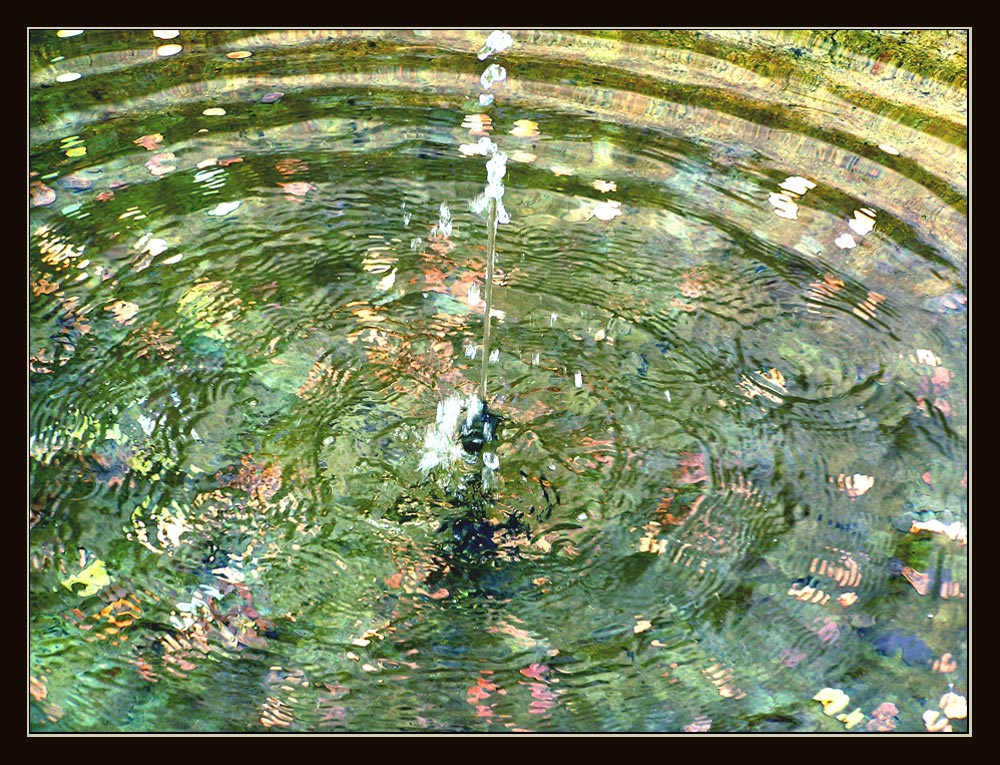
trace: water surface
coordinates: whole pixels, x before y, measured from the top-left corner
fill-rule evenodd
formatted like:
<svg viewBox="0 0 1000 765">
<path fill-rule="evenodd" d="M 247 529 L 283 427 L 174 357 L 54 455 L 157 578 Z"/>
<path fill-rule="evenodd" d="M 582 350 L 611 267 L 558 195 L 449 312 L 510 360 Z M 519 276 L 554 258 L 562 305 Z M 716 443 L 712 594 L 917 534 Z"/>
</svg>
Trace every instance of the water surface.
<svg viewBox="0 0 1000 765">
<path fill-rule="evenodd" d="M 966 32 L 511 31 L 511 48 L 478 58 L 490 30 L 422 31 L 87 30 L 72 36 L 54 29 L 29 32 L 29 729 L 33 732 L 818 732 L 968 730 L 956 698 L 968 693 L 968 204 Z M 488 180 L 482 138 L 507 157 L 503 204 L 511 219 L 497 228 L 488 406 L 502 418 L 494 471 L 464 450 L 439 413 L 476 395 L 481 377 L 487 223 L 480 201 Z M 494 63 L 507 77 L 490 85 L 480 77 Z"/>
</svg>

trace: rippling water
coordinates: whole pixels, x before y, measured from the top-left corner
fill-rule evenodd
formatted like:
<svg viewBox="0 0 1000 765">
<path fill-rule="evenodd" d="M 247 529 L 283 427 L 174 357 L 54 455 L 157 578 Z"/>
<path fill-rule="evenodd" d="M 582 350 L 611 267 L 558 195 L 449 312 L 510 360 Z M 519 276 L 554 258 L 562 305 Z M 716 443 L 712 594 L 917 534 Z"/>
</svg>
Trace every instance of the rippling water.
<svg viewBox="0 0 1000 765">
<path fill-rule="evenodd" d="M 29 254 L 30 730 L 34 732 L 400 732 L 828 732 L 967 730 L 959 698 L 967 695 L 968 331 L 966 33 L 511 31 L 513 46 L 479 60 L 488 31 L 264 31 L 32 30 L 29 35 Z M 473 205 L 486 186 L 485 159 L 471 148 L 486 135 L 508 159 L 503 201 L 512 220 L 499 226 L 488 404 L 502 419 L 495 474 L 455 452 L 422 471 L 440 405 L 479 389 L 487 222 Z M 479 77 L 494 62 L 508 75 L 487 89 Z"/>
</svg>

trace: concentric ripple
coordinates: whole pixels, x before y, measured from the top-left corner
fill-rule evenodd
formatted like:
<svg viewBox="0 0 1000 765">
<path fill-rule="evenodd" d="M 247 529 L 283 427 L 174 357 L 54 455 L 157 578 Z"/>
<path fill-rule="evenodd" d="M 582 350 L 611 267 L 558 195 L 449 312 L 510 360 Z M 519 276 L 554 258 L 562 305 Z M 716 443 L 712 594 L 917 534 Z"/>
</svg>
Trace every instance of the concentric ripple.
<svg viewBox="0 0 1000 765">
<path fill-rule="evenodd" d="M 967 33 L 792 32 L 512 30 L 512 47 L 477 59 L 487 33 L 474 30 L 87 30 L 74 36 L 36 28 L 29 33 L 29 402 L 32 731 L 659 732 L 855 732 L 885 725 L 872 711 L 892 701 L 897 731 L 921 731 L 940 693 L 967 691 L 968 287 Z M 495 471 L 443 431 L 439 406 L 476 395 L 484 352 L 491 352 L 488 404 L 500 422 Z M 482 138 L 507 157 L 503 202 L 512 219 L 497 229 L 491 348 L 482 348 L 487 224 L 476 203 L 488 182 Z M 827 686 L 845 691 L 865 722 L 828 715 L 814 696 Z M 489 63 L 503 64 L 505 79 L 480 78 Z"/>
</svg>

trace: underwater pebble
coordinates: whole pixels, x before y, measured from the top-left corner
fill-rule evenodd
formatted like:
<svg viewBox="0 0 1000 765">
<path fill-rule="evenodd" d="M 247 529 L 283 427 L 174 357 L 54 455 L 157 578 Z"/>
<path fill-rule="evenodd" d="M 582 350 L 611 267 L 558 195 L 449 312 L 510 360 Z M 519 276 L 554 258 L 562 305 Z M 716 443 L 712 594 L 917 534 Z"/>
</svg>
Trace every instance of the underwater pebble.
<svg viewBox="0 0 1000 765">
<path fill-rule="evenodd" d="M 833 716 L 843 711 L 849 703 L 849 697 L 843 690 L 827 687 L 820 690 L 812 699 L 820 702 L 823 706 L 823 710 L 826 715 Z"/>
<path fill-rule="evenodd" d="M 965 697 L 959 694 L 952 692 L 948 692 L 942 696 L 939 702 L 940 707 L 946 716 L 951 719 L 963 719 L 967 717 L 967 701 Z"/>
<path fill-rule="evenodd" d="M 927 710 L 922 715 L 922 720 L 924 721 L 926 729 L 931 732 L 952 732 L 953 729 L 948 718 L 936 710 Z"/>
<path fill-rule="evenodd" d="M 46 206 L 52 204 L 56 199 L 56 192 L 45 184 L 39 181 L 33 181 L 29 188 L 29 192 L 32 198 L 32 202 L 33 206 Z"/>
<path fill-rule="evenodd" d="M 275 91 L 266 94 L 260 99 L 261 103 L 272 103 L 276 102 L 282 98 L 285 94 L 279 91 Z"/>
<path fill-rule="evenodd" d="M 165 57 L 174 55 L 182 51 L 182 46 L 178 44 L 166 44 L 158 47 L 156 50 L 157 56 Z"/>
<path fill-rule="evenodd" d="M 926 643 L 915 635 L 898 631 L 890 631 L 875 638 L 872 643 L 878 653 L 885 656 L 892 656 L 899 650 L 903 662 L 910 666 L 923 666 L 933 660 L 934 652 Z"/>
<path fill-rule="evenodd" d="M 82 191 L 89 190 L 92 186 L 92 182 L 75 174 L 62 177 L 56 183 L 62 188 L 73 191 Z"/>
</svg>

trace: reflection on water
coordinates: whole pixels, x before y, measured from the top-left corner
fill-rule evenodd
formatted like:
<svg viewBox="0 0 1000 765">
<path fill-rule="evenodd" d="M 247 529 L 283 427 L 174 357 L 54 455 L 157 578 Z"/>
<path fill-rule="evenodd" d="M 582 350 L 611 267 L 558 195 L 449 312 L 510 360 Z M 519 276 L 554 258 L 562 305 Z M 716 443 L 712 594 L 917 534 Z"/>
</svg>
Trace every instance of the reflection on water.
<svg viewBox="0 0 1000 765">
<path fill-rule="evenodd" d="M 895 732 L 967 730 L 968 301 L 966 32 L 510 31 L 511 45 L 486 31 L 31 30 L 29 37 L 29 253 L 30 731 L 391 732 Z M 483 360 L 489 146 L 506 158 L 502 204 L 511 221 L 497 229 L 488 365 Z M 498 439 L 474 450 L 460 434 L 485 370 Z"/>
</svg>

